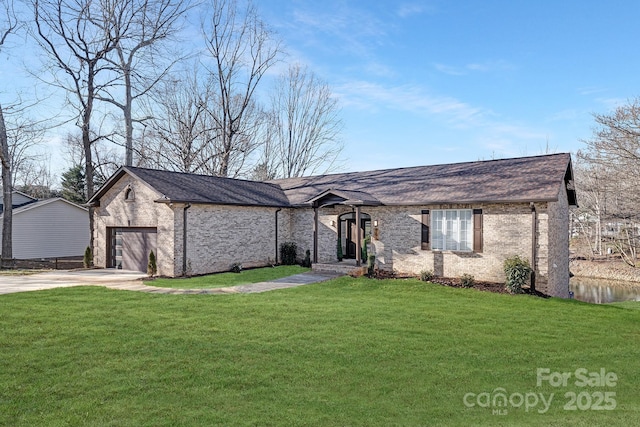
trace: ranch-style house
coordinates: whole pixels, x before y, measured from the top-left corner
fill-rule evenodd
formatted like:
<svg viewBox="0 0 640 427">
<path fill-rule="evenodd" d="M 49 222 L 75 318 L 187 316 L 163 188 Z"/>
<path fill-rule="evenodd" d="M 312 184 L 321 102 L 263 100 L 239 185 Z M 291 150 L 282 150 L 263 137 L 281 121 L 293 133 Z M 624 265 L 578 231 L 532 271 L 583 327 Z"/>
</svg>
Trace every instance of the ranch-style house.
<svg viewBox="0 0 640 427">
<path fill-rule="evenodd" d="M 94 207 L 94 263 L 98 266 L 146 271 L 149 252 L 153 250 L 157 258 L 158 274 L 168 276 L 195 275 L 229 270 L 233 263 L 254 267 L 278 263 L 278 246 L 284 242 L 296 242 L 300 257 L 309 249 L 313 263 L 338 263 L 338 253 L 360 264 L 365 244 L 369 255 L 375 255 L 375 268 L 417 275 L 422 270 L 431 270 L 438 276 L 455 277 L 470 273 L 477 280 L 504 282 L 503 261 L 515 254 L 532 262 L 536 290 L 554 296 L 567 297 L 569 278 L 569 206 L 576 205 L 571 158 L 569 153 L 549 155 L 292 178 L 261 182 L 122 166 L 88 202 Z"/>
</svg>

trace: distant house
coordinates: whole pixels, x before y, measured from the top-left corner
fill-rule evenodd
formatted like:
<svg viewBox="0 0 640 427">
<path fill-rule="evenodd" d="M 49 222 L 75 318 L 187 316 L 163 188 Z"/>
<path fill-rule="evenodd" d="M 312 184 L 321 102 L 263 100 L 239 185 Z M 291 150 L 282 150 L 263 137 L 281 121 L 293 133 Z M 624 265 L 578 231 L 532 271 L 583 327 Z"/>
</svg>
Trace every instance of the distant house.
<svg viewBox="0 0 640 427">
<path fill-rule="evenodd" d="M 94 262 L 99 266 L 144 270 L 149 251 L 156 251 L 159 274 L 170 276 L 226 271 L 235 262 L 250 267 L 276 263 L 278 244 L 287 241 L 296 242 L 300 255 L 310 249 L 314 263 L 336 263 L 338 244 L 345 258 L 361 259 L 363 243 L 370 240 L 369 254 L 375 255 L 375 268 L 415 274 L 427 268 L 440 276 L 453 277 L 471 273 L 477 280 L 504 281 L 503 262 L 509 256 L 518 255 L 531 261 L 535 270 L 536 290 L 567 298 L 569 273 L 569 206 L 576 203 L 570 154 L 553 155 L 326 175 L 259 182 L 129 167 L 121 167 L 89 201 L 95 208 Z"/>
<path fill-rule="evenodd" d="M 28 195 L 22 192 L 14 190 L 12 193 L 12 204 L 13 208 L 15 208 L 29 204 L 34 202 L 38 200 L 38 199 Z M 0 213 L 2 213 L 4 208 L 4 201 L 3 194 L 0 193 Z"/>
<path fill-rule="evenodd" d="M 61 198 L 38 200 L 20 192 L 13 192 L 12 198 L 13 202 L 12 254 L 14 259 L 29 259 L 56 258 L 82 256 L 85 249 L 89 244 L 89 220 L 88 209 L 77 205 Z M 2 235 L 2 230 L 0 225 L 0 240 Z"/>
</svg>

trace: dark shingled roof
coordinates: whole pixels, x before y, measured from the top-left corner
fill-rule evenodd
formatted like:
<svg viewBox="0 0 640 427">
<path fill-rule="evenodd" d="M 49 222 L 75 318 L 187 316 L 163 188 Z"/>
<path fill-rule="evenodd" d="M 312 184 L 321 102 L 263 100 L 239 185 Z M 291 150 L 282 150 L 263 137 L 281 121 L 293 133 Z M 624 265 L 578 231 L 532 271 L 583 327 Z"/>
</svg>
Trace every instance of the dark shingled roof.
<svg viewBox="0 0 640 427">
<path fill-rule="evenodd" d="M 349 204 L 376 205 L 418 205 L 459 203 L 557 201 L 561 185 L 567 185 L 569 204 L 576 205 L 570 154 L 562 153 L 550 155 L 439 165 L 303 177 L 260 182 L 132 167 L 121 167 L 94 196 L 89 202 L 95 204 L 102 196 L 124 173 L 128 173 L 146 183 L 162 195 L 159 201 L 278 207 L 309 205 L 313 202 L 343 202 Z"/>
<path fill-rule="evenodd" d="M 327 190 L 359 191 L 367 193 L 386 205 L 416 205 L 449 203 L 556 201 L 562 184 L 568 183 L 572 180 L 571 161 L 570 153 L 562 153 L 549 155 L 462 163 L 336 174 L 275 180 L 269 182 L 279 185 L 284 191 L 292 205 L 300 205 L 305 204 Z M 569 202 L 575 205 L 575 192 L 570 189 Z"/>
<path fill-rule="evenodd" d="M 121 167 L 89 202 L 97 200 L 126 172 L 146 183 L 162 195 L 161 199 L 170 202 L 180 202 L 253 206 L 285 207 L 289 205 L 288 199 L 277 185 L 261 182 L 219 177 L 132 167 Z"/>
</svg>

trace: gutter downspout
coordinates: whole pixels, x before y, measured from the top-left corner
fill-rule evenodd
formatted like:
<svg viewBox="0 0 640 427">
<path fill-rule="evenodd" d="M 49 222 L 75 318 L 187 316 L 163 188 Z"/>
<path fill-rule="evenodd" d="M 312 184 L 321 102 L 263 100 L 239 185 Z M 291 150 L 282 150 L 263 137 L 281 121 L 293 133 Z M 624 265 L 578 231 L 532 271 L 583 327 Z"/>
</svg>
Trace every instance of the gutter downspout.
<svg viewBox="0 0 640 427">
<path fill-rule="evenodd" d="M 531 269 L 532 267 L 531 276 L 531 282 L 530 287 L 531 291 L 535 291 L 536 272 L 537 246 L 537 213 L 534 202 L 531 202 L 530 205 L 532 217 L 532 225 L 531 232 L 532 236 L 531 259 Z"/>
<path fill-rule="evenodd" d="M 187 270 L 187 210 L 191 207 L 191 203 L 186 203 L 183 209 L 183 259 L 182 272 L 182 276 L 186 276 Z"/>
<path fill-rule="evenodd" d="M 314 214 L 313 235 L 313 263 L 318 263 L 318 206 L 314 207 Z"/>
<path fill-rule="evenodd" d="M 279 208 L 275 211 L 275 265 L 278 265 L 278 217 L 278 213 L 283 209 Z"/>
</svg>

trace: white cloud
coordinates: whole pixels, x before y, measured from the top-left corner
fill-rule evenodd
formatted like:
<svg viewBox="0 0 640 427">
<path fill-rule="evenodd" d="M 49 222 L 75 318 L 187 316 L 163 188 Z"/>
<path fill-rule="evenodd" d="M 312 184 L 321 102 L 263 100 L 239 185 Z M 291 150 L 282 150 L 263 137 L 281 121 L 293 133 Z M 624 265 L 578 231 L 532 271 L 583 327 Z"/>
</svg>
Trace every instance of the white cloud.
<svg viewBox="0 0 640 427">
<path fill-rule="evenodd" d="M 438 63 L 432 64 L 436 70 L 446 74 L 457 76 L 466 75 L 472 72 L 485 72 L 483 73 L 498 71 L 505 71 L 514 70 L 516 67 L 510 62 L 503 60 L 489 60 L 487 61 L 470 63 L 460 66 Z"/>
<path fill-rule="evenodd" d="M 423 3 L 404 3 L 399 6 L 396 12 L 397 15 L 402 18 L 406 18 L 412 16 L 421 14 L 427 12 L 433 12 L 433 8 Z"/>
<path fill-rule="evenodd" d="M 424 92 L 422 88 L 410 85 L 406 85 L 394 87 L 386 87 L 380 84 L 363 81 L 353 81 L 336 88 L 336 94 L 341 97 L 344 105 L 376 110 L 381 106 L 420 115 L 445 115 L 448 121 L 461 125 L 477 121 L 485 114 L 481 109 L 473 107 L 452 97 L 431 95 Z"/>
</svg>

